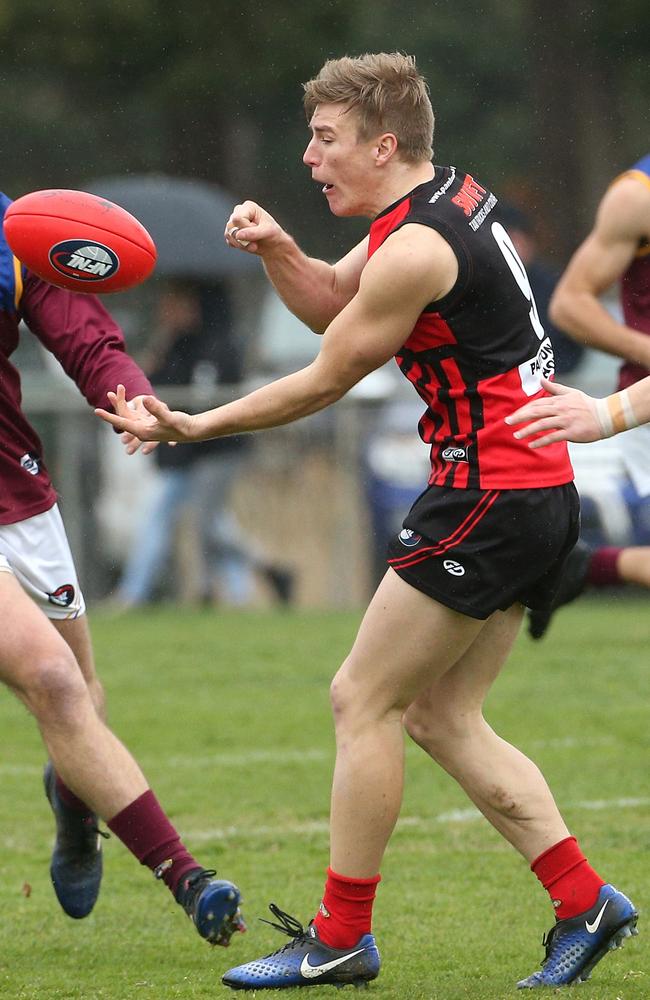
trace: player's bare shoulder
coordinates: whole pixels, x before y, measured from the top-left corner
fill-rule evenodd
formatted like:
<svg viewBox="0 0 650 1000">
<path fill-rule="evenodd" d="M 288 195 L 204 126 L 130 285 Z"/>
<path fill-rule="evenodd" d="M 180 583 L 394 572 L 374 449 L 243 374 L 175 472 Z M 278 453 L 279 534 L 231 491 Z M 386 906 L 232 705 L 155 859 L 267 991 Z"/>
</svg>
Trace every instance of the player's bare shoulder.
<svg viewBox="0 0 650 1000">
<path fill-rule="evenodd" d="M 425 225 L 409 222 L 393 232 L 376 251 L 368 262 L 368 267 L 375 269 L 391 282 L 398 282 L 422 300 L 422 306 L 445 296 L 454 286 L 458 277 L 458 262 L 452 247 L 437 230 Z"/>
<path fill-rule="evenodd" d="M 603 198 L 599 208 L 596 226 L 602 232 L 626 237 L 632 240 L 650 239 L 650 179 L 640 179 L 633 170 L 614 181 Z"/>
</svg>

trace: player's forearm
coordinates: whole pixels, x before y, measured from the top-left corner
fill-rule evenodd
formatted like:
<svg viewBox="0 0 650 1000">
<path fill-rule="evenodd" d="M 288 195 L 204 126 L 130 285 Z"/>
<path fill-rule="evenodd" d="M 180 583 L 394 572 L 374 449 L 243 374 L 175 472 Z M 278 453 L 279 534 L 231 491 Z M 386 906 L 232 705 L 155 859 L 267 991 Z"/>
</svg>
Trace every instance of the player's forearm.
<svg viewBox="0 0 650 1000">
<path fill-rule="evenodd" d="M 287 424 L 323 409 L 344 395 L 349 386 L 342 380 L 324 380 L 317 377 L 314 365 L 262 387 L 242 398 L 212 410 L 193 416 L 189 440 L 196 441 L 266 429 Z"/>
<path fill-rule="evenodd" d="M 630 401 L 639 424 L 650 423 L 650 376 L 648 376 L 628 388 L 628 392 Z"/>
<path fill-rule="evenodd" d="M 597 412 L 603 437 L 608 437 L 645 423 L 650 422 L 650 376 L 623 390 L 597 401 Z"/>
<path fill-rule="evenodd" d="M 300 249 L 292 238 L 288 236 L 279 247 L 261 257 L 268 277 L 288 309 L 315 332 L 322 333 L 347 302 L 337 293 L 335 268 L 324 261 L 309 257 Z"/>
<path fill-rule="evenodd" d="M 588 292 L 566 294 L 560 287 L 550 302 L 549 315 L 553 323 L 578 342 L 590 347 L 650 369 L 650 337 L 636 331 L 617 321 L 600 302 L 595 296 Z"/>
<path fill-rule="evenodd" d="M 56 357 L 64 370 L 92 406 L 105 406 L 107 392 L 120 383 L 126 385 L 128 399 L 136 395 L 153 393 L 152 386 L 142 370 L 126 352 L 122 331 L 99 299 L 93 295 L 69 292 L 48 283 L 29 272 L 26 278 L 22 304 L 26 323 L 45 348 Z"/>
</svg>

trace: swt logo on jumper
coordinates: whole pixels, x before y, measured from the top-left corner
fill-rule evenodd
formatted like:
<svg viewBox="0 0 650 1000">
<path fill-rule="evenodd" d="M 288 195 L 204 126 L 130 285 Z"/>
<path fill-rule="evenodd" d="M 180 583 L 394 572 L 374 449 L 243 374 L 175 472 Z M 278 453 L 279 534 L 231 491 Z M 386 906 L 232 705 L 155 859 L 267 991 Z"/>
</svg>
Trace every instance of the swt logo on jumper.
<svg viewBox="0 0 650 1000">
<path fill-rule="evenodd" d="M 110 277 L 118 271 L 120 263 L 117 254 L 110 248 L 104 245 L 96 243 L 89 243 L 85 240 L 79 239 L 69 239 L 55 244 L 49 251 L 49 260 L 53 267 L 62 274 L 90 282 L 104 279 Z"/>
<path fill-rule="evenodd" d="M 467 174 L 460 189 L 456 195 L 451 198 L 452 202 L 463 211 L 466 217 L 470 217 L 482 201 L 486 193 L 486 189 L 476 182 L 471 175 Z"/>
</svg>

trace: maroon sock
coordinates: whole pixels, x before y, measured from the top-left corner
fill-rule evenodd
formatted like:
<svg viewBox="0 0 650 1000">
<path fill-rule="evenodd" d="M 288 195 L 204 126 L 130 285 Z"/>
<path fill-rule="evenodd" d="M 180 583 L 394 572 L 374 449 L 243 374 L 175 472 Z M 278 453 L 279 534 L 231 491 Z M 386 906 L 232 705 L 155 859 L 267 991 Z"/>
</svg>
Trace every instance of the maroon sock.
<svg viewBox="0 0 650 1000">
<path fill-rule="evenodd" d="M 191 870 L 201 867 L 183 845 L 177 832 L 165 814 L 152 791 L 148 790 L 108 821 L 108 828 L 117 836 L 142 864 L 150 868 L 157 876 L 162 879 L 174 895 L 183 876 Z"/>
<path fill-rule="evenodd" d="M 556 919 L 566 919 L 581 913 L 593 906 L 598 897 L 600 889 L 605 883 L 591 867 L 582 853 L 576 839 L 569 837 L 559 842 L 536 858 L 531 865 L 531 869 L 548 892 L 556 912 Z"/>
<path fill-rule="evenodd" d="M 55 773 L 55 779 L 57 795 L 65 805 L 76 812 L 88 815 L 92 813 L 92 810 L 70 790 L 57 773 Z"/>
<path fill-rule="evenodd" d="M 602 547 L 593 552 L 589 564 L 587 576 L 587 583 L 595 587 L 605 587 L 619 585 L 624 582 L 621 577 L 618 570 L 618 559 L 622 549 L 618 547 Z"/>
<path fill-rule="evenodd" d="M 313 922 L 320 940 L 329 947 L 344 949 L 353 947 L 363 935 L 371 932 L 372 911 L 377 885 L 381 879 L 380 874 L 372 878 L 358 879 L 338 875 L 328 867 L 324 896 Z"/>
</svg>

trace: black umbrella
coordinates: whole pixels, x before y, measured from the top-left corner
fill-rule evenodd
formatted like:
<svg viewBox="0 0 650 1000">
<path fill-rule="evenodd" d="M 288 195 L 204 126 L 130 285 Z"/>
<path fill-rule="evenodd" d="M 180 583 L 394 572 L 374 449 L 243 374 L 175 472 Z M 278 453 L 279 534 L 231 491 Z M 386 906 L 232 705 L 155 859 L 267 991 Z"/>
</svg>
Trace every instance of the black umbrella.
<svg viewBox="0 0 650 1000">
<path fill-rule="evenodd" d="M 254 272 L 259 265 L 253 256 L 226 246 L 223 235 L 225 224 L 237 200 L 218 187 L 205 182 L 154 174 L 118 176 L 96 179 L 86 186 L 87 190 L 116 203 L 138 218 L 151 234 L 158 251 L 156 273 L 161 276 L 211 279 Z"/>
</svg>

